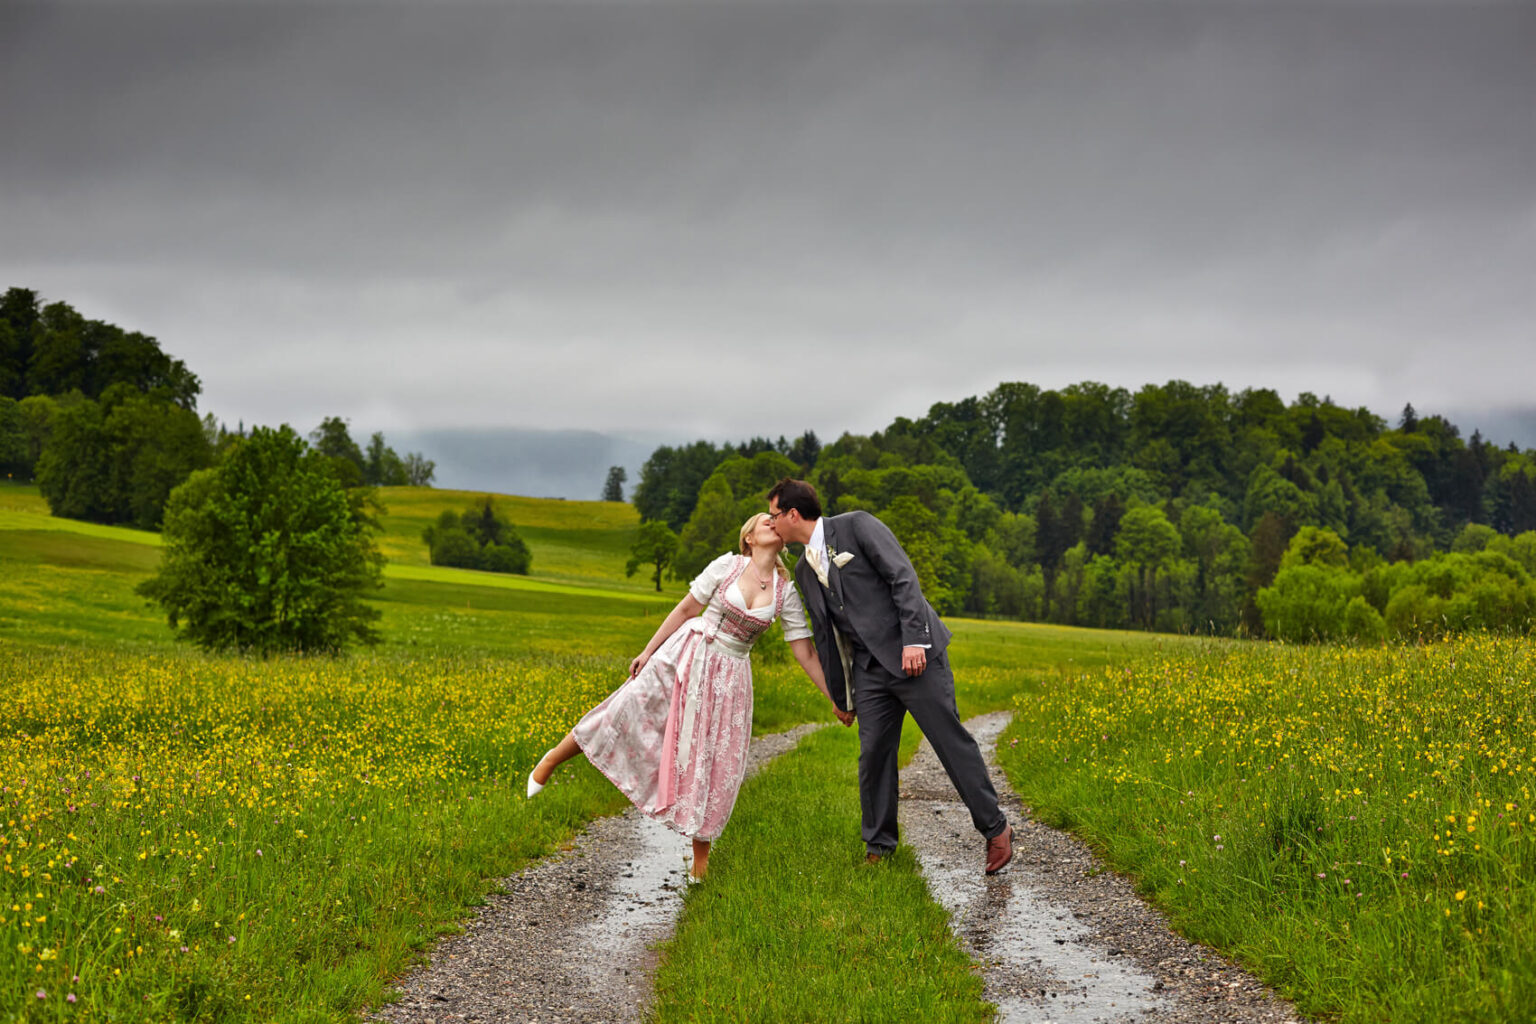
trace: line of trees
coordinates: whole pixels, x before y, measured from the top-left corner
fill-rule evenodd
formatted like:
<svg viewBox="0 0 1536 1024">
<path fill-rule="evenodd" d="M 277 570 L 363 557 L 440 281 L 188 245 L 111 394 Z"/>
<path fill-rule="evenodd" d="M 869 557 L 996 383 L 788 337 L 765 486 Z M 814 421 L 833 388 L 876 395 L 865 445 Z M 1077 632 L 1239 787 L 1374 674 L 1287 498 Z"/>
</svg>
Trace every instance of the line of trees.
<svg viewBox="0 0 1536 1024">
<path fill-rule="evenodd" d="M 1020 383 L 1004 384 L 985 396 L 934 405 L 921 420 L 898 419 L 883 431 L 822 446 L 815 437 L 658 448 L 643 468 L 633 499 L 644 521 L 663 522 L 679 536 L 670 571 L 684 579 L 734 541 L 734 530 L 778 475 L 802 475 L 816 484 L 829 513 L 862 508 L 881 516 L 908 548 L 929 597 L 941 611 L 1097 626 L 1288 637 L 1373 636 L 1374 629 L 1288 625 L 1271 591 L 1295 540 L 1309 527 L 1338 539 L 1347 569 L 1362 581 L 1357 593 L 1390 634 L 1425 635 L 1427 617 L 1453 618 L 1447 610 L 1468 589 L 1498 587 L 1457 559 L 1476 556 L 1520 590 L 1536 570 L 1521 554 L 1524 535 L 1536 529 L 1536 452 L 1462 436 L 1453 423 L 1406 408 L 1394 427 L 1366 409 L 1348 409 L 1306 393 L 1288 405 L 1271 389 L 1240 391 L 1174 381 L 1133 392 L 1089 382 L 1054 391 Z M 1436 594 L 1440 604 L 1404 597 L 1391 609 L 1400 582 Z M 1425 583 L 1402 566 L 1460 566 Z M 1518 600 L 1509 627 L 1523 622 Z M 1373 623 L 1357 604 L 1353 619 Z M 1457 550 L 1492 536 L 1477 551 Z"/>
<path fill-rule="evenodd" d="M 180 362 L 163 353 L 155 339 L 82 316 L 62 301 L 44 305 L 30 289 L 10 288 L 0 300 L 0 470 L 10 479 L 35 480 L 53 515 L 164 530 L 165 547 L 159 571 L 138 590 L 162 608 L 177 635 L 212 650 L 338 652 L 353 644 L 378 642 L 377 612 L 362 601 L 381 584 L 377 486 L 431 483 L 435 466 L 417 452 L 401 457 L 375 432 L 364 451 L 352 439 L 345 419 L 328 417 L 305 439 L 288 427 L 227 430 L 212 417 L 197 415 L 198 378 Z M 496 556 L 509 566 L 517 562 L 516 546 L 500 545 Z"/>
<path fill-rule="evenodd" d="M 348 421 L 335 416 L 325 418 L 309 437 L 318 453 L 330 460 L 338 477 L 346 487 L 369 486 L 430 486 L 435 474 L 435 462 L 416 452 L 407 453 L 403 458 L 387 445 L 382 431 L 371 434 L 366 452 L 350 436 Z"/>
<path fill-rule="evenodd" d="M 200 381 L 183 363 L 165 353 L 153 338 L 84 316 L 62 301 L 44 305 L 34 290 L 11 287 L 0 299 L 0 470 L 10 479 L 36 480 L 53 513 L 68 517 L 158 529 L 169 492 L 191 473 L 211 464 L 215 456 L 214 426 L 195 412 Z"/>
<path fill-rule="evenodd" d="M 1349 550 L 1341 538 L 1326 528 L 1304 527 L 1291 541 L 1272 584 L 1255 595 L 1269 635 L 1292 641 L 1348 639 L 1370 642 L 1390 637 L 1425 640 L 1449 633 L 1473 629 L 1527 631 L 1536 615 L 1536 530 L 1509 537 L 1484 526 L 1467 524 L 1450 550 L 1414 561 L 1351 563 Z"/>
<path fill-rule="evenodd" d="M 197 412 L 198 378 L 181 362 L 164 353 L 155 339 L 83 316 L 62 301 L 43 305 L 34 290 L 11 287 L 0 300 L 0 472 L 10 479 L 36 482 L 54 515 L 153 530 L 161 527 L 169 494 L 193 472 L 214 465 L 246 432 L 243 425 L 233 432 Z M 398 455 L 378 432 L 372 435 L 365 451 L 351 438 L 346 420 L 329 416 L 309 437 L 343 487 L 407 485 L 430 486 L 436 466 L 418 452 Z"/>
<path fill-rule="evenodd" d="M 12 286 L 0 300 L 0 395 L 17 401 L 35 395 L 59 395 L 77 391 L 89 398 L 97 398 L 114 385 L 127 384 L 140 393 L 157 395 L 186 409 L 193 409 L 201 389 L 199 380 L 182 362 L 164 353 L 154 338 L 97 320 L 89 320 L 62 301 L 43 305 L 36 291 Z"/>
</svg>

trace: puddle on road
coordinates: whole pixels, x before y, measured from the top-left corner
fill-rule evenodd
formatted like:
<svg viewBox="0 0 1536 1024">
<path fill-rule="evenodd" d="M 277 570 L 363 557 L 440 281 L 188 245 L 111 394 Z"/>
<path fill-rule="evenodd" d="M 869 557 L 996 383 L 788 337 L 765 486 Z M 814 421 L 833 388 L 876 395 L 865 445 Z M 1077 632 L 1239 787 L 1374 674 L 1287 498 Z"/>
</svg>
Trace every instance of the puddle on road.
<svg viewBox="0 0 1536 1024">
<path fill-rule="evenodd" d="M 619 865 L 611 886 L 613 893 L 603 910 L 603 916 L 587 925 L 584 945 L 608 955 L 591 959 L 595 970 L 606 973 L 642 962 L 647 947 L 670 934 L 681 907 L 690 843 L 686 838 L 650 818 L 632 812 L 635 838 L 629 857 Z"/>
<path fill-rule="evenodd" d="M 942 854 L 918 849 L 919 862 L 932 892 L 953 916 L 957 935 L 983 931 L 986 945 L 975 953 L 991 970 L 1001 960 L 1004 974 L 1048 975 L 1053 981 L 1041 982 L 1050 995 L 1026 997 L 1007 992 L 1004 984 L 986 995 L 999 1006 L 999 1020 L 1040 1024 L 1122 1024 L 1158 1011 L 1164 1003 L 1153 991 L 1155 979 L 1086 941 L 1090 929 L 1075 920 L 1067 907 L 1045 900 L 1010 873 L 987 879 L 969 862 L 962 866 L 942 863 Z M 969 816 L 963 804 L 927 803 L 924 811 L 940 810 L 944 820 L 956 822 L 956 831 L 970 829 Z"/>
</svg>

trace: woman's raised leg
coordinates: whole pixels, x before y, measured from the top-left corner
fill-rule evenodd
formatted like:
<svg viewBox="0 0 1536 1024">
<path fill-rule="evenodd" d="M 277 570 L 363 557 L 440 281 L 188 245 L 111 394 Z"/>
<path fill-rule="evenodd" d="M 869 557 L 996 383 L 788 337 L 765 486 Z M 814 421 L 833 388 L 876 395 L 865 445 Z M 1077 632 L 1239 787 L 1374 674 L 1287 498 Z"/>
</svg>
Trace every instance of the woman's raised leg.
<svg viewBox="0 0 1536 1024">
<path fill-rule="evenodd" d="M 548 751 L 534 768 L 531 778 L 534 783 L 541 787 L 546 783 L 556 767 L 580 753 L 580 749 L 575 740 L 573 734 L 568 732 L 555 747 Z"/>
</svg>

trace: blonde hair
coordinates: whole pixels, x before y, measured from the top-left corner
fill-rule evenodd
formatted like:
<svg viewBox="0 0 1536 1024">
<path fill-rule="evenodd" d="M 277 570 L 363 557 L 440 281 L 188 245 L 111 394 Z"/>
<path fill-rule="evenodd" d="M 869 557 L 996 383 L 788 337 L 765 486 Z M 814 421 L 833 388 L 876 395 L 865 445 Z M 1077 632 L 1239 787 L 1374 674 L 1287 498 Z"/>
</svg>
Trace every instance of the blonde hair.
<svg viewBox="0 0 1536 1024">
<path fill-rule="evenodd" d="M 750 557 L 752 549 L 748 539 L 758 526 L 760 521 L 767 518 L 767 513 L 758 513 L 749 517 L 740 530 L 739 539 L 739 554 Z M 783 546 L 775 560 L 777 573 L 786 580 L 792 579 L 785 561 Z"/>
</svg>

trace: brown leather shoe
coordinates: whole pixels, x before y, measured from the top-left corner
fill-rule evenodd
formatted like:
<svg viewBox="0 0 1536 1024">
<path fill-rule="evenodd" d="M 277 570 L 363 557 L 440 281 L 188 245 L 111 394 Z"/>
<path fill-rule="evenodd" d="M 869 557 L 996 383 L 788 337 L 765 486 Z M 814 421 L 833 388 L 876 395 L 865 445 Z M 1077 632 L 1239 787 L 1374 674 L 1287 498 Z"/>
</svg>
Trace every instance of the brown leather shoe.
<svg viewBox="0 0 1536 1024">
<path fill-rule="evenodd" d="M 883 859 L 882 855 L 875 853 L 868 853 L 866 857 L 866 863 L 873 864 L 879 863 Z"/>
<path fill-rule="evenodd" d="M 987 841 L 985 874 L 990 876 L 996 874 L 1008 865 L 1013 857 L 1012 839 L 1013 829 L 1010 824 L 1001 834 Z"/>
</svg>

